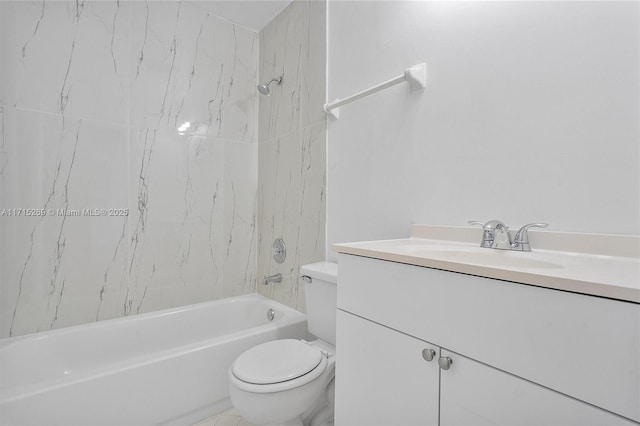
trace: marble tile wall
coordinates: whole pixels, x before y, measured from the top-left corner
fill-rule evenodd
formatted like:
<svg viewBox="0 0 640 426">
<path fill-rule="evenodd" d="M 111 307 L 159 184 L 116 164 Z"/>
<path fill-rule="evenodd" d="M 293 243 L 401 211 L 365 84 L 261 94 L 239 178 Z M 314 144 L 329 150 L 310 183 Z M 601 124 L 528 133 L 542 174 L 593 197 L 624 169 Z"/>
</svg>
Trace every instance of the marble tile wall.
<svg viewBox="0 0 640 426">
<path fill-rule="evenodd" d="M 304 312 L 304 287 L 298 285 L 298 273 L 300 265 L 325 260 L 326 121 L 323 105 L 325 101 L 326 61 L 326 3 L 322 1 L 294 1 L 260 32 L 260 81 L 267 81 L 276 76 L 283 76 L 282 85 L 271 84 L 271 96 L 259 96 L 258 211 L 258 292 Z M 271 246 L 274 238 L 283 237 L 287 248 L 287 258 L 283 264 L 278 264 L 273 260 Z M 283 274 L 283 282 L 263 286 L 262 277 L 276 273 Z"/>
<path fill-rule="evenodd" d="M 258 137 L 255 82 L 258 76 L 259 37 L 256 33 L 205 12 L 197 2 L 109 1 L 0 1 L 0 291 L 0 337 L 14 336 L 150 311 L 255 291 L 258 216 L 257 212 Z M 199 122 L 198 135 L 178 135 L 176 129 L 183 121 Z M 318 131 L 308 125 L 304 132 L 307 149 L 312 149 Z M 91 216 L 84 209 L 107 209 L 107 215 Z M 317 208 L 308 202 L 303 208 Z"/>
</svg>

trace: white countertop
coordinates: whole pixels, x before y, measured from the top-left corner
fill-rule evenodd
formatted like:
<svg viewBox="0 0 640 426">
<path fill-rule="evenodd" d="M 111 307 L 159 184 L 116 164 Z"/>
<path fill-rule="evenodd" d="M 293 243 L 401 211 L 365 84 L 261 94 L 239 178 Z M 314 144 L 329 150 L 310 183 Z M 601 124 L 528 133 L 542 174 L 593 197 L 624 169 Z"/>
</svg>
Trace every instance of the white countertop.
<svg viewBox="0 0 640 426">
<path fill-rule="evenodd" d="M 478 247 L 483 233 L 480 228 L 470 227 L 413 225 L 410 238 L 338 244 L 332 246 L 336 252 L 361 256 L 509 281 L 584 294 L 640 303 L 640 236 L 567 233 L 544 231 L 530 231 L 531 252 L 521 252 L 491 249 Z"/>
</svg>

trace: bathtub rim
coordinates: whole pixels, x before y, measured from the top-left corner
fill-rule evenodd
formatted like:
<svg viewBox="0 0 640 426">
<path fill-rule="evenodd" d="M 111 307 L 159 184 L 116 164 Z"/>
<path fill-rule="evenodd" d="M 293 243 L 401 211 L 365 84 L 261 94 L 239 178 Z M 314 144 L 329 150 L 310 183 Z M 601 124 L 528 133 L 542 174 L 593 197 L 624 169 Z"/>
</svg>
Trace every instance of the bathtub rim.
<svg viewBox="0 0 640 426">
<path fill-rule="evenodd" d="M 142 320 L 150 317 L 170 315 L 176 313 L 199 308 L 224 302 L 234 302 L 238 300 L 249 299 L 253 299 L 276 304 L 284 312 L 288 312 L 295 316 L 301 315 L 306 316 L 305 314 L 276 300 L 254 292 L 247 294 L 218 299 L 170 308 L 125 316 L 64 327 L 58 329 L 48 330 L 16 336 L 0 338 L 0 350 L 11 344 L 15 343 L 21 340 L 42 338 L 51 336 L 68 334 L 80 328 L 103 328 L 115 323 L 124 322 L 128 320 Z"/>
</svg>

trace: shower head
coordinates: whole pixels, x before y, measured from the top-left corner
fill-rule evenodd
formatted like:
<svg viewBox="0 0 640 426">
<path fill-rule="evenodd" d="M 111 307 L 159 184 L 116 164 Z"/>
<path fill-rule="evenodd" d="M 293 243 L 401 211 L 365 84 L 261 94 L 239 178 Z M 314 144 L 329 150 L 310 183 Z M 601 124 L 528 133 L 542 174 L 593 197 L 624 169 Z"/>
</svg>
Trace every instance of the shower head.
<svg viewBox="0 0 640 426">
<path fill-rule="evenodd" d="M 265 83 L 257 85 L 257 89 L 261 94 L 265 95 L 269 95 L 270 91 L 268 84 L 263 84 Z"/>
<path fill-rule="evenodd" d="M 280 76 L 270 80 L 269 82 L 257 85 L 257 89 L 261 94 L 265 95 L 269 95 L 270 93 L 269 85 L 273 82 L 276 82 L 276 84 L 280 85 L 282 81 L 282 76 Z"/>
</svg>

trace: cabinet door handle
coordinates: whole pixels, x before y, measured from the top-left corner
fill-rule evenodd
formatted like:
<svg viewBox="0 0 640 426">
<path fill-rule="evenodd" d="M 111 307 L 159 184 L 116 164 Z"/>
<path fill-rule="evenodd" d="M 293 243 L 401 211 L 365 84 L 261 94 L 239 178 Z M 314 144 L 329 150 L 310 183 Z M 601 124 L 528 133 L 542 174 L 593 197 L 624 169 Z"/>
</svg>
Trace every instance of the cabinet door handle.
<svg viewBox="0 0 640 426">
<path fill-rule="evenodd" d="M 444 370 L 448 370 L 451 366 L 453 364 L 453 360 L 449 357 L 440 357 L 438 360 L 438 364 L 440 368 Z"/>
<path fill-rule="evenodd" d="M 425 360 L 429 362 L 433 360 L 436 354 L 435 350 L 433 349 L 423 349 L 422 352 L 422 356 Z"/>
</svg>

